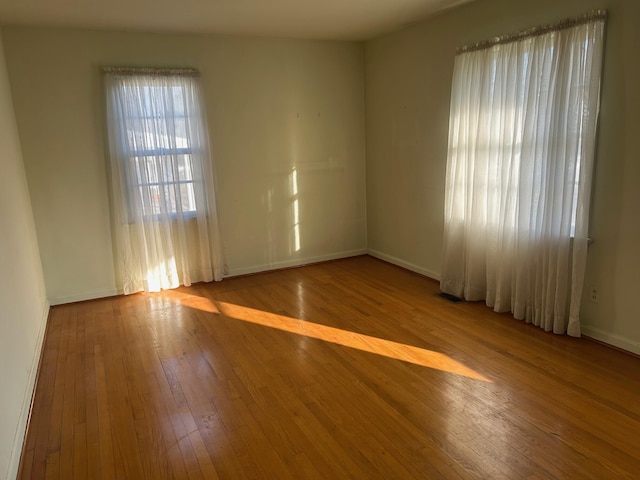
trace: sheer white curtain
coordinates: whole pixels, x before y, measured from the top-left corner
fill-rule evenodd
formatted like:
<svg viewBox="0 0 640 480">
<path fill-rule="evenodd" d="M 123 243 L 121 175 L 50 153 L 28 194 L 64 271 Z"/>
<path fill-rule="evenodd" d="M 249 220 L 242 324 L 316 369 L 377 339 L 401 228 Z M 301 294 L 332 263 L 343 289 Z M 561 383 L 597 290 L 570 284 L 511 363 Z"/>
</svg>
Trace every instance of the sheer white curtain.
<svg viewBox="0 0 640 480">
<path fill-rule="evenodd" d="M 605 12 L 595 13 L 538 31 L 530 31 L 510 39 L 503 39 L 459 53 L 455 60 L 452 94 L 446 183 L 444 244 L 441 291 L 470 300 L 483 300 L 497 311 L 511 311 L 514 316 L 553 332 L 580 336 L 579 312 L 583 285 L 588 235 L 588 218 L 598 110 Z"/>
<path fill-rule="evenodd" d="M 112 198 L 118 273 L 124 292 L 157 291 L 201 281 L 221 280 L 224 268 L 214 186 L 213 166 L 200 90 L 198 72 L 194 70 L 165 70 L 105 68 L 105 83 L 107 98 L 107 121 L 111 170 Z"/>
</svg>

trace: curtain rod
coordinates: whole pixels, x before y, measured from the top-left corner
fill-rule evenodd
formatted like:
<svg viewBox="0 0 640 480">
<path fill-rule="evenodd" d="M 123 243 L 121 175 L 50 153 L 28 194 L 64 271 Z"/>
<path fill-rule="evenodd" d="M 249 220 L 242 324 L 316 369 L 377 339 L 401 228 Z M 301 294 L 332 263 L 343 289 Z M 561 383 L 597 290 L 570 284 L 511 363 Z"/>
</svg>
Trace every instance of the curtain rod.
<svg viewBox="0 0 640 480">
<path fill-rule="evenodd" d="M 196 77 L 200 75 L 200 72 L 194 68 L 161 68 L 139 67 L 113 67 L 105 66 L 103 69 L 103 73 L 126 76 L 133 75 L 169 76 L 189 76 Z"/>
<path fill-rule="evenodd" d="M 527 29 L 519 32 L 496 37 L 491 39 L 467 45 L 457 48 L 456 55 L 490 48 L 496 45 L 510 43 L 522 40 L 531 37 L 539 36 L 554 31 L 558 31 L 601 20 L 606 20 L 607 16 L 606 10 L 595 10 L 577 17 L 568 18 L 552 24 Z"/>
</svg>

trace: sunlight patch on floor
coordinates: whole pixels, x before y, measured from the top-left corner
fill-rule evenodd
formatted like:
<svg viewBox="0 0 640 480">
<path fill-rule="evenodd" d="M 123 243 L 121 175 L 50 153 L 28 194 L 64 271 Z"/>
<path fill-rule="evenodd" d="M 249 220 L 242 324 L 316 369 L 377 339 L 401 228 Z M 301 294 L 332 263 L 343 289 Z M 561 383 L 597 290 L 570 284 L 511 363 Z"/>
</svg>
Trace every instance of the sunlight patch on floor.
<svg viewBox="0 0 640 480">
<path fill-rule="evenodd" d="M 486 377 L 455 360 L 446 354 L 418 347 L 311 322 L 225 302 L 215 302 L 207 298 L 168 290 L 165 295 L 185 306 L 207 312 L 219 314 L 236 319 L 312 338 L 414 364 L 486 382 L 491 382 Z"/>
<path fill-rule="evenodd" d="M 167 290 L 162 292 L 162 296 L 178 302 L 179 303 L 184 306 L 192 308 L 206 312 L 220 314 L 221 312 L 212 300 L 208 298 L 184 293 L 174 290 Z"/>
</svg>

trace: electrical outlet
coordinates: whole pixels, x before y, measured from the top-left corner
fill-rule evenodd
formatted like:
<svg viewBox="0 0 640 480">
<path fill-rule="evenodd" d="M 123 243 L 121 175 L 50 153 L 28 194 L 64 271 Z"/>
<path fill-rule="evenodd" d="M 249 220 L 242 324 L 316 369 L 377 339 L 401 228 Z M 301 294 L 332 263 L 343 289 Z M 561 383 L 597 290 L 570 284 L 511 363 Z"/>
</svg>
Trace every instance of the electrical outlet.
<svg viewBox="0 0 640 480">
<path fill-rule="evenodd" d="M 600 299 L 599 296 L 599 292 L 597 288 L 593 286 L 590 289 L 590 301 L 593 303 L 599 303 Z"/>
</svg>

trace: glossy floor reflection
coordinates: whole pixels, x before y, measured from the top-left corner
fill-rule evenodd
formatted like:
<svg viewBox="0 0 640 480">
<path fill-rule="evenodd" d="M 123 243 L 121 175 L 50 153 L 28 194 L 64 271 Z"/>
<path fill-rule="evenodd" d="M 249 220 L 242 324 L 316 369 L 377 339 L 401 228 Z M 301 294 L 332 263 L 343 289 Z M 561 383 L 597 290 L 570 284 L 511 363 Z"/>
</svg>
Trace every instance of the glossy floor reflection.
<svg viewBox="0 0 640 480">
<path fill-rule="evenodd" d="M 475 303 L 452 304 L 438 297 L 438 283 L 375 259 L 365 256 L 299 268 L 231 279 L 158 293 L 133 295 L 52 307 L 29 429 L 23 453 L 21 479 L 373 479 L 634 479 L 640 459 L 640 359 L 582 340 L 553 335 Z"/>
</svg>

